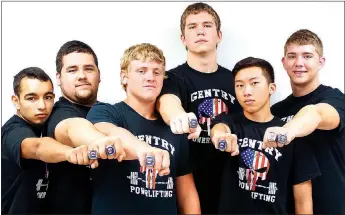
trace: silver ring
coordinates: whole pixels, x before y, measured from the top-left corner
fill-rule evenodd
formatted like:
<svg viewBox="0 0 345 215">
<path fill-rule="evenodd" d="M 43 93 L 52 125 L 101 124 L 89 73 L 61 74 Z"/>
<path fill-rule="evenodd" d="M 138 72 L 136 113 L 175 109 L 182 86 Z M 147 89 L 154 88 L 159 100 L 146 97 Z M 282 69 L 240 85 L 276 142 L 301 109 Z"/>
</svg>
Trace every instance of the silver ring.
<svg viewBox="0 0 345 215">
<path fill-rule="evenodd" d="M 275 142 L 276 140 L 276 134 L 273 132 L 269 132 L 267 138 L 268 141 L 271 142 Z"/>
<path fill-rule="evenodd" d="M 96 150 L 92 149 L 94 150 L 89 150 L 88 153 L 88 158 L 91 160 L 97 160 L 98 156 L 98 154 L 97 150 Z"/>
<path fill-rule="evenodd" d="M 224 140 L 220 140 L 218 143 L 218 149 L 221 151 L 225 151 L 225 150 L 227 147 L 227 142 Z"/>
<path fill-rule="evenodd" d="M 155 163 L 155 157 L 151 155 L 147 155 L 145 159 L 145 165 L 148 167 L 153 167 Z"/>
<path fill-rule="evenodd" d="M 109 145 L 105 147 L 106 154 L 109 156 L 114 155 L 116 151 L 114 145 Z"/>
<path fill-rule="evenodd" d="M 198 123 L 196 119 L 190 119 L 189 122 L 189 127 L 192 128 L 197 128 Z"/>
<path fill-rule="evenodd" d="M 287 135 L 285 134 L 278 134 L 277 137 L 277 142 L 283 145 L 286 145 L 287 143 Z"/>
</svg>

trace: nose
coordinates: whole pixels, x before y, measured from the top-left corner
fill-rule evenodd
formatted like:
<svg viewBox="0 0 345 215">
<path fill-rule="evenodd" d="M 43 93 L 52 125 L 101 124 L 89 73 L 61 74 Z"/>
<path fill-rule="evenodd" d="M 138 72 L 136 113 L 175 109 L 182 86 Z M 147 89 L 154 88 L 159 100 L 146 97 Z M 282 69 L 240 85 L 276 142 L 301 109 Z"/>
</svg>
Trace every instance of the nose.
<svg viewBox="0 0 345 215">
<path fill-rule="evenodd" d="M 203 26 L 204 25 L 198 25 L 197 28 L 197 35 L 205 35 L 205 30 Z"/>
<path fill-rule="evenodd" d="M 245 85 L 244 90 L 244 96 L 247 97 L 251 95 L 252 95 L 252 87 L 249 85 Z"/>
<path fill-rule="evenodd" d="M 154 73 L 151 69 L 150 71 L 147 71 L 146 74 L 146 80 L 150 82 L 153 82 L 155 80 L 154 77 Z"/>
<path fill-rule="evenodd" d="M 44 99 L 42 98 L 38 100 L 38 109 L 41 110 L 45 110 L 46 108 L 46 103 Z"/>
<path fill-rule="evenodd" d="M 298 67 L 303 67 L 304 60 L 303 56 L 298 56 L 297 58 L 296 56 L 295 66 Z"/>
<path fill-rule="evenodd" d="M 86 79 L 85 71 L 83 70 L 79 70 L 78 73 L 78 80 L 81 80 Z"/>
</svg>

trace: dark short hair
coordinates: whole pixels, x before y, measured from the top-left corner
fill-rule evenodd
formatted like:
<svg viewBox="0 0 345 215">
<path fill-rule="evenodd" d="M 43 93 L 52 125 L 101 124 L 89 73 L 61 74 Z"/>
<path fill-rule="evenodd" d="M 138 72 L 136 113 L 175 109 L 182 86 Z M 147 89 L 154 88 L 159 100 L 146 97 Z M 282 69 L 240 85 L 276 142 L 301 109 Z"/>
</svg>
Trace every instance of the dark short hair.
<svg viewBox="0 0 345 215">
<path fill-rule="evenodd" d="M 14 77 L 13 84 L 13 88 L 15 95 L 19 96 L 20 90 L 21 92 L 21 80 L 25 78 L 36 79 L 41 80 L 39 81 L 45 82 L 49 81 L 52 85 L 53 86 L 51 78 L 40 68 L 36 67 L 29 67 L 22 70 L 17 74 Z"/>
<path fill-rule="evenodd" d="M 64 56 L 74 52 L 79 53 L 87 53 L 92 55 L 94 59 L 95 64 L 97 67 L 98 69 L 98 59 L 95 53 L 91 47 L 85 43 L 80 41 L 74 40 L 70 41 L 69 41 L 62 45 L 62 46 L 58 52 L 56 58 L 56 71 L 61 74 L 61 70 L 63 66 L 62 60 Z"/>
<path fill-rule="evenodd" d="M 275 78 L 274 75 L 274 70 L 272 66 L 268 61 L 258 58 L 250 57 L 246 57 L 248 58 L 243 59 L 236 63 L 232 71 L 234 77 L 236 77 L 237 73 L 241 70 L 247 68 L 254 67 L 258 67 L 262 69 L 263 73 L 263 74 L 267 80 L 268 83 L 274 83 Z"/>
</svg>

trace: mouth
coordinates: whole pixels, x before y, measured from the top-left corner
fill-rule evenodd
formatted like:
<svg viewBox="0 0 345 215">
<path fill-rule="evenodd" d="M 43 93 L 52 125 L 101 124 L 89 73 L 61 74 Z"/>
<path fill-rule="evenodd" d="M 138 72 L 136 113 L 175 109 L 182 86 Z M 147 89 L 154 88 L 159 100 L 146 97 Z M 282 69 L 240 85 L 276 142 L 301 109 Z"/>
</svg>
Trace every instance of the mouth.
<svg viewBox="0 0 345 215">
<path fill-rule="evenodd" d="M 209 41 L 205 40 L 201 39 L 202 40 L 198 40 L 194 43 L 199 43 L 197 44 L 202 43 L 207 43 Z"/>
<path fill-rule="evenodd" d="M 254 100 L 248 99 L 244 101 L 244 104 L 248 104 L 246 105 L 252 104 L 256 101 Z"/>
<path fill-rule="evenodd" d="M 85 84 L 79 84 L 75 86 L 77 87 L 84 87 L 91 86 L 91 84 L 87 83 L 83 83 Z"/>
<path fill-rule="evenodd" d="M 156 87 L 157 86 L 151 85 L 145 85 L 144 88 L 155 89 Z"/>
<path fill-rule="evenodd" d="M 45 118 L 49 115 L 47 114 L 42 114 L 44 113 L 40 114 L 36 114 L 35 116 L 39 118 Z"/>
<path fill-rule="evenodd" d="M 293 71 L 293 74 L 297 76 L 300 76 L 308 72 L 306 71 Z"/>
</svg>

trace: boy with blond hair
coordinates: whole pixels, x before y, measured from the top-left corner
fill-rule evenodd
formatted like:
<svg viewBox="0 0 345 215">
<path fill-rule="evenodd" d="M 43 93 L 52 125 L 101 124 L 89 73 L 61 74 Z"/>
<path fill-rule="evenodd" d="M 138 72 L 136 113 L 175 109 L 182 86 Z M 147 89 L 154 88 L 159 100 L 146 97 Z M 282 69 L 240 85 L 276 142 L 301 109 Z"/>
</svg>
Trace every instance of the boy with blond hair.
<svg viewBox="0 0 345 215">
<path fill-rule="evenodd" d="M 287 135 L 287 145 L 296 137 L 304 137 L 310 140 L 312 148 L 315 154 L 322 175 L 312 181 L 313 188 L 314 214 L 345 214 L 345 143 L 345 131 L 344 127 L 345 123 L 344 112 L 344 94 L 338 89 L 320 84 L 319 77 L 319 70 L 325 65 L 325 58 L 323 54 L 323 45 L 321 39 L 313 32 L 306 29 L 295 31 L 287 40 L 284 47 L 284 56 L 282 60 L 283 65 L 289 77 L 292 90 L 292 94 L 282 101 L 272 106 L 272 113 L 287 122 L 283 127 L 269 128 L 265 133 L 283 134 Z M 269 142 L 266 135 L 264 141 L 266 146 L 280 147 L 284 146 L 273 142 Z"/>
<path fill-rule="evenodd" d="M 92 206 L 92 213 L 101 214 L 127 214 L 131 213 L 146 214 L 158 213 L 163 214 L 177 214 L 179 209 L 181 214 L 200 214 L 199 198 L 195 187 L 189 157 L 189 145 L 185 136 L 173 134 L 155 110 L 156 100 L 161 91 L 165 74 L 165 58 L 161 50 L 150 44 L 144 43 L 132 46 L 125 51 L 121 60 L 121 83 L 127 95 L 124 101 L 114 104 L 99 103 L 92 107 L 87 117 L 100 131 L 105 133 L 117 127 L 125 128 L 138 138 L 154 147 L 165 150 L 170 154 L 170 160 L 162 162 L 162 167 L 170 165 L 170 171 L 165 175 L 158 171 L 157 163 L 153 166 L 140 167 L 139 161 L 124 161 L 120 163 L 114 160 L 100 160 L 100 166 L 96 170 L 94 176 L 94 186 Z"/>
<path fill-rule="evenodd" d="M 193 160 L 196 164 L 196 168 L 193 173 L 201 204 L 202 213 L 216 213 L 219 199 L 220 185 L 220 179 L 223 168 L 222 166 L 224 162 L 219 158 L 219 152 L 215 150 L 210 140 L 210 126 L 212 122 L 219 114 L 224 113 L 229 114 L 237 112 L 241 109 L 235 97 L 234 86 L 234 79 L 231 71 L 217 64 L 217 46 L 222 41 L 221 21 L 217 13 L 210 5 L 203 3 L 195 3 L 188 6 L 183 13 L 180 20 L 181 36 L 181 40 L 187 51 L 187 62 L 167 72 L 168 77 L 164 82 L 162 94 L 157 103 L 157 108 L 164 120 L 170 127 L 173 133 L 178 134 L 189 133 L 188 138 L 191 144 L 191 152 L 193 156 Z M 189 121 L 199 122 L 195 128 L 189 126 Z"/>
</svg>

